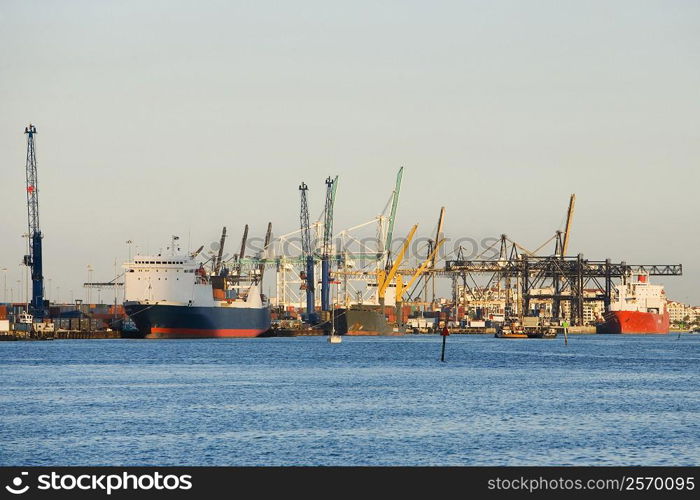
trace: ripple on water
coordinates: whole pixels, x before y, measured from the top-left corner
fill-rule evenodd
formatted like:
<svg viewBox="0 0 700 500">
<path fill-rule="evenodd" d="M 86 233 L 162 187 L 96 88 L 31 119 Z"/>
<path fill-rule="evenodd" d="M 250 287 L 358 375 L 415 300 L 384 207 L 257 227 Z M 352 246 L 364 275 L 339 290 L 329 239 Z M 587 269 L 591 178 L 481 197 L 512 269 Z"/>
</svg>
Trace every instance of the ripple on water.
<svg viewBox="0 0 700 500">
<path fill-rule="evenodd" d="M 700 460 L 700 437 L 693 427 L 700 410 L 699 372 L 700 338 L 643 337 L 574 336 L 566 347 L 561 341 L 506 341 L 485 336 L 451 336 L 448 340 L 447 363 L 439 363 L 440 338 L 436 336 L 409 336 L 401 338 L 348 338 L 333 347 L 320 338 L 239 339 L 168 342 L 115 340 L 0 343 L 0 365 L 5 383 L 0 398 L 0 422 L 4 431 L 0 457 L 1 465 L 611 465 L 696 465 Z"/>
</svg>

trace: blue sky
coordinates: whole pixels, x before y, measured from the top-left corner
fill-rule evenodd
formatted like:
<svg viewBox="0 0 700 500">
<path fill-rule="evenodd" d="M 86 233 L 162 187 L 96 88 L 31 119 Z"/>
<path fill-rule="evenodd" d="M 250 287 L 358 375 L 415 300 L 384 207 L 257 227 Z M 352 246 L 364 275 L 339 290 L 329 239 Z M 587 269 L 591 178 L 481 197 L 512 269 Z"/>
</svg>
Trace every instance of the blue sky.
<svg viewBox="0 0 700 500">
<path fill-rule="evenodd" d="M 340 175 L 336 212 L 337 230 L 368 220 L 383 209 L 399 166 L 406 166 L 396 233 L 404 234 L 416 222 L 424 234 L 432 233 L 441 205 L 447 208 L 445 232 L 453 238 L 507 235 L 534 248 L 561 227 L 570 192 L 578 194 L 571 249 L 593 259 L 609 258 L 637 263 L 683 263 L 685 277 L 662 280 L 673 299 L 700 304 L 697 219 L 700 142 L 700 4 L 692 1 L 299 2 L 203 2 L 158 1 L 5 1 L 0 4 L 0 204 L 0 268 L 7 267 L 9 284 L 19 279 L 26 215 L 24 183 L 25 124 L 37 124 L 41 222 L 45 237 L 45 274 L 67 299 L 69 289 L 80 295 L 88 263 L 95 269 L 94 279 L 111 279 L 115 260 L 126 258 L 128 238 L 154 250 L 173 234 L 190 235 L 193 247 L 216 240 L 224 224 L 236 240 L 247 222 L 253 235 L 262 235 L 270 219 L 278 235 L 298 228 L 298 183 L 310 184 L 312 212 L 320 213 L 325 177 Z"/>
</svg>

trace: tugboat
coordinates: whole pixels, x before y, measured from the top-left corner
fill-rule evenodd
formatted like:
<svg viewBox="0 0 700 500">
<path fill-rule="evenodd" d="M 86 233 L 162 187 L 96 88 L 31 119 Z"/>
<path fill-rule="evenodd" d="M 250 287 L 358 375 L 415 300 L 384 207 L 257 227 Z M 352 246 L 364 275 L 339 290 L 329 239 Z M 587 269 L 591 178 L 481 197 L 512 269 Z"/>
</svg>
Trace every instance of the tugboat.
<svg viewBox="0 0 700 500">
<path fill-rule="evenodd" d="M 494 337 L 499 338 L 508 338 L 512 339 L 519 338 L 528 338 L 528 334 L 524 330 L 521 324 L 517 321 L 513 321 L 509 322 L 506 322 L 502 324 L 494 335 Z"/>
</svg>

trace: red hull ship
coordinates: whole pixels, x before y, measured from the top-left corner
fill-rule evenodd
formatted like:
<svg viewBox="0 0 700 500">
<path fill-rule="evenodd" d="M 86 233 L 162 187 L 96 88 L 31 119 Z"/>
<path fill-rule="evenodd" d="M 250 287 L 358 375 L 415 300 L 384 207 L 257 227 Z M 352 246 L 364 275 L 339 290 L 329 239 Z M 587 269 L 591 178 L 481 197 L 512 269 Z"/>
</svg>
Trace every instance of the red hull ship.
<svg viewBox="0 0 700 500">
<path fill-rule="evenodd" d="M 606 333 L 643 334 L 667 334 L 669 331 L 669 315 L 667 311 L 662 314 L 634 311 L 611 311 L 604 314 Z"/>
<path fill-rule="evenodd" d="M 631 276 L 627 277 L 626 282 L 616 288 L 617 301 L 611 304 L 611 310 L 604 314 L 605 322 L 602 326 L 602 333 L 625 334 L 669 334 L 669 315 L 666 304 L 666 297 L 662 286 L 649 284 L 647 275 L 639 274 L 634 281 Z"/>
</svg>

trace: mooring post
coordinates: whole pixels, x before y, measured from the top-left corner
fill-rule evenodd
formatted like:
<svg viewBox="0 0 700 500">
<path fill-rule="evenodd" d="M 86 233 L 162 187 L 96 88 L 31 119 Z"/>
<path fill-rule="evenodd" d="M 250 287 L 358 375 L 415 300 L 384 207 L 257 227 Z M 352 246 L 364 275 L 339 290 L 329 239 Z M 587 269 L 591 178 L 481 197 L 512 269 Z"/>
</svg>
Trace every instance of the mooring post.
<svg viewBox="0 0 700 500">
<path fill-rule="evenodd" d="M 446 339 L 448 335 L 449 337 L 449 331 L 447 326 L 446 324 L 441 333 L 442 339 L 442 347 L 441 358 L 441 362 L 445 362 L 445 355 Z"/>
</svg>

